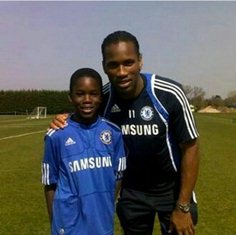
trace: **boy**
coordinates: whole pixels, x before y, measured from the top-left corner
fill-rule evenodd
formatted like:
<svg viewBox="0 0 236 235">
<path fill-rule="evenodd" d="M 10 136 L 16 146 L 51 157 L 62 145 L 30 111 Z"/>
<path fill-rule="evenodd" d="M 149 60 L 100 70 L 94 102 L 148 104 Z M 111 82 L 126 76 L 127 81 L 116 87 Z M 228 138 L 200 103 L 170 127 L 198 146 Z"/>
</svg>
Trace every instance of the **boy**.
<svg viewBox="0 0 236 235">
<path fill-rule="evenodd" d="M 123 172 L 126 167 L 126 160 L 122 137 L 119 127 L 112 123 L 102 118 L 98 115 L 101 102 L 102 102 L 102 80 L 99 74 L 95 70 L 88 68 L 83 68 L 76 71 L 72 76 L 70 82 L 70 90 L 69 99 L 74 106 L 75 110 L 69 119 L 68 124 L 65 128 L 58 131 L 51 130 L 46 134 L 45 143 L 44 159 L 42 165 L 42 182 L 45 186 L 45 196 L 51 224 L 51 233 L 62 235 L 113 235 L 113 225 L 115 190 L 116 180 L 120 180 Z"/>
</svg>

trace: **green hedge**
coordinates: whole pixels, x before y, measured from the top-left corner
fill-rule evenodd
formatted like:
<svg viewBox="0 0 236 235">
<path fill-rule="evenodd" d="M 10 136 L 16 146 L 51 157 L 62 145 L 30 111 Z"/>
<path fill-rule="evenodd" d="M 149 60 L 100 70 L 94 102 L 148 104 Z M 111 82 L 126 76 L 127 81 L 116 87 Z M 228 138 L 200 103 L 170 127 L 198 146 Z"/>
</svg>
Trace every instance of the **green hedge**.
<svg viewBox="0 0 236 235">
<path fill-rule="evenodd" d="M 43 106 L 47 107 L 47 114 L 53 114 L 65 112 L 69 112 L 74 109 L 68 100 L 68 91 L 41 90 L 18 90 L 20 91 L 6 90 L 8 91 L 0 90 L 0 114 L 8 113 L 25 114 L 30 113 L 35 107 L 39 106 Z"/>
</svg>

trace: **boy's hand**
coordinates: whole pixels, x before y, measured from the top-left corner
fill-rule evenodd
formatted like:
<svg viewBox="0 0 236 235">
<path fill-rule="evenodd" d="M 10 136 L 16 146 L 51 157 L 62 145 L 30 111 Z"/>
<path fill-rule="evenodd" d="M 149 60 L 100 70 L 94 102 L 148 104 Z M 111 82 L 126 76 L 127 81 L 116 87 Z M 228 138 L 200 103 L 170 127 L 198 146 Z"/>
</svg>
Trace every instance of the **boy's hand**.
<svg viewBox="0 0 236 235">
<path fill-rule="evenodd" d="M 64 114 L 57 114 L 50 124 L 49 126 L 50 128 L 55 130 L 56 129 L 63 129 L 67 124 L 66 120 L 69 116 L 70 115 L 66 113 Z"/>
</svg>

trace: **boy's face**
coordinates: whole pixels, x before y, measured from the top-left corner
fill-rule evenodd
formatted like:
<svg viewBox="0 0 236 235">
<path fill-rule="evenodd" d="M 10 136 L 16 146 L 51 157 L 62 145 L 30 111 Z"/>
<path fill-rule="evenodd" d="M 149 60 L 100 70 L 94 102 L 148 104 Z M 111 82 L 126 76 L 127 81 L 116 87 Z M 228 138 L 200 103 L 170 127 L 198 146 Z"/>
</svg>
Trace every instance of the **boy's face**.
<svg viewBox="0 0 236 235">
<path fill-rule="evenodd" d="M 97 117 L 99 108 L 102 101 L 101 92 L 101 88 L 99 82 L 97 81 L 93 78 L 85 76 L 86 77 L 81 77 L 77 79 L 75 84 L 72 89 L 70 96 L 70 100 L 74 106 L 75 108 L 76 117 L 80 122 L 85 123 L 91 123 L 95 121 Z"/>
</svg>

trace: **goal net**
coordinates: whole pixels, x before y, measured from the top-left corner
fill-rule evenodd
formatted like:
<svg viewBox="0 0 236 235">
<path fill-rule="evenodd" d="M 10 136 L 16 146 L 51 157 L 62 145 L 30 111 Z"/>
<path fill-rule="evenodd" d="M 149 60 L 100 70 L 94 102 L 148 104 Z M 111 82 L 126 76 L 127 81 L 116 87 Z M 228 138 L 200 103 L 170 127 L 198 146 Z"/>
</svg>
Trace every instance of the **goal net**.
<svg viewBox="0 0 236 235">
<path fill-rule="evenodd" d="M 28 117 L 28 119 L 33 119 L 46 118 L 47 114 L 47 107 L 43 107 L 39 106 L 37 107 L 35 107 Z"/>
</svg>

